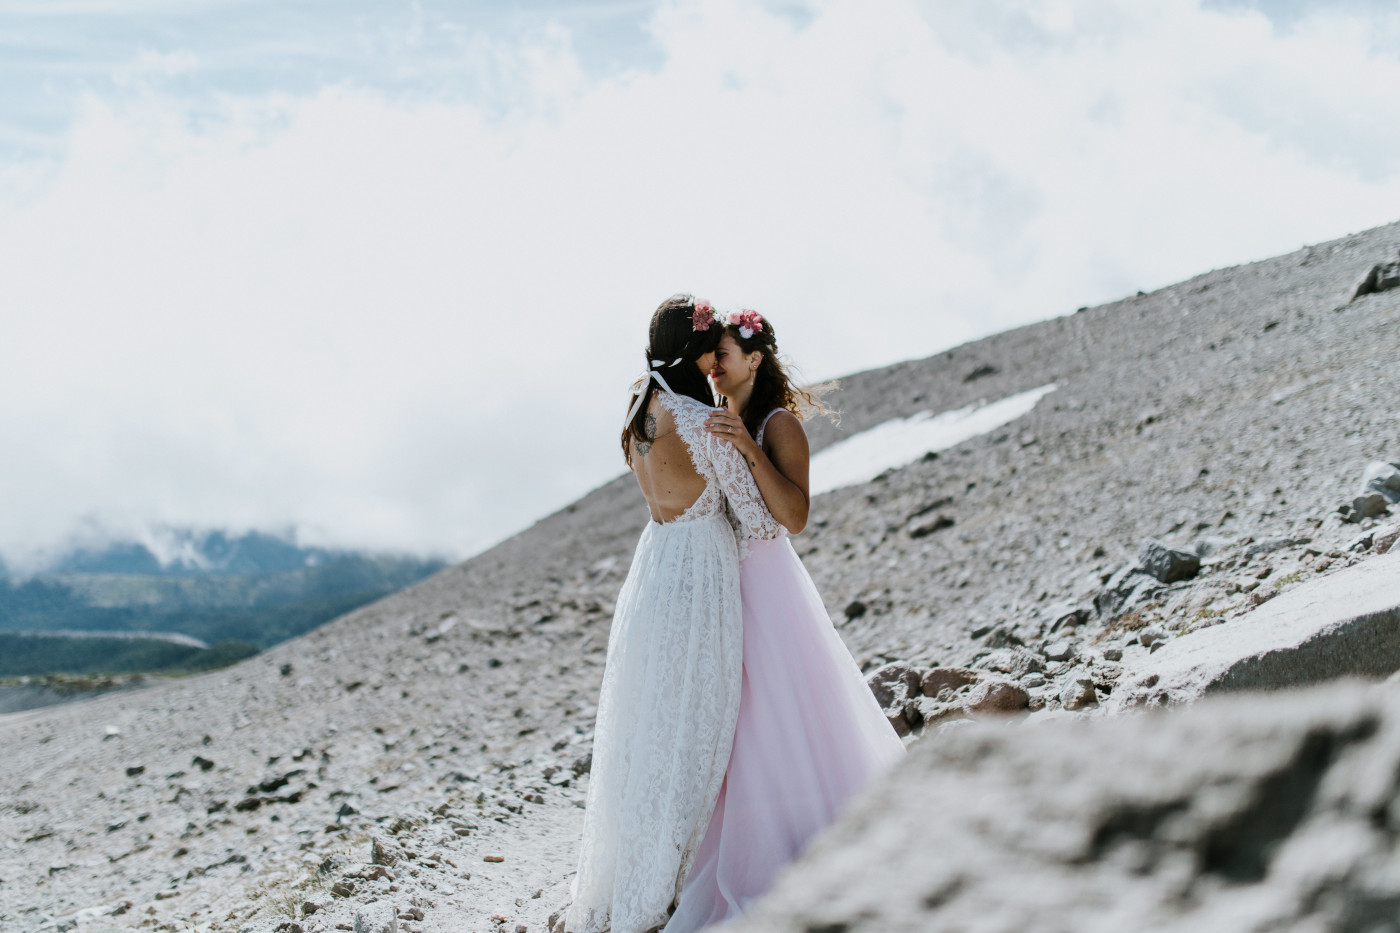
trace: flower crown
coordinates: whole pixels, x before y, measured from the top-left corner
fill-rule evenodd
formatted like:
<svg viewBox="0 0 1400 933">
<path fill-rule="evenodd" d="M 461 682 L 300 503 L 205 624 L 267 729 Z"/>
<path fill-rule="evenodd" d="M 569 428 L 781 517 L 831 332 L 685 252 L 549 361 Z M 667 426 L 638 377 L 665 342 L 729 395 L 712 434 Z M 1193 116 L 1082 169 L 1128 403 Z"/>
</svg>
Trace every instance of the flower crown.
<svg viewBox="0 0 1400 933">
<path fill-rule="evenodd" d="M 740 335 L 743 339 L 749 339 L 756 333 L 762 331 L 764 324 L 762 316 L 756 311 L 745 309 L 728 315 L 727 324 L 738 328 Z"/>
<path fill-rule="evenodd" d="M 696 300 L 694 304 L 694 308 L 691 317 L 694 332 L 706 332 L 715 323 L 724 324 L 723 320 L 708 300 Z"/>
</svg>

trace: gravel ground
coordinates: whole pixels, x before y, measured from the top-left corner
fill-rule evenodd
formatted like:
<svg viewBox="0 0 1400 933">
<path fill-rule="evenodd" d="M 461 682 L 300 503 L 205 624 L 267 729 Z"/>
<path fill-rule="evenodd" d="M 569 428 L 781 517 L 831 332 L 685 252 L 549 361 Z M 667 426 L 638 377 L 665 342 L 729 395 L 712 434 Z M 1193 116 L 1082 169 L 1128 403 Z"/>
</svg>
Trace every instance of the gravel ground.
<svg viewBox="0 0 1400 933">
<path fill-rule="evenodd" d="M 563 901 L 576 852 L 594 709 L 613 602 L 646 514 L 639 494 L 625 476 L 478 557 L 233 668 L 148 689 L 0 718 L 0 896 L 0 930 L 274 930 L 293 921 L 306 932 L 353 928 L 356 912 L 391 900 L 406 931 L 540 930 Z M 867 671 L 897 659 L 920 671 L 961 666 L 991 672 L 998 650 L 1042 655 L 1047 642 L 1071 633 L 1078 660 L 1044 661 L 1022 681 L 1041 715 L 1064 715 L 1063 685 L 1088 667 L 1100 696 L 1113 688 L 1112 651 L 1149 651 L 1140 634 L 1156 625 L 1169 634 L 1246 613 L 1258 599 L 1365 556 L 1349 546 L 1375 523 L 1343 524 L 1337 516 L 1370 460 L 1400 461 L 1399 289 L 1350 300 L 1358 282 L 1400 248 L 1400 223 L 995 336 L 933 357 L 848 377 L 834 396 L 843 420 L 811 425 L 814 449 L 895 417 L 994 400 L 1052 382 L 1060 387 L 1018 422 L 865 483 L 816 498 L 810 530 L 795 540 L 846 643 Z M 1136 593 L 1131 603 L 1100 612 L 1105 585 L 1149 537 L 1209 554 L 1197 579 Z M 401 853 L 391 866 L 370 865 L 372 836 Z M 1253 544 L 1285 539 L 1289 545 L 1255 554 Z"/>
</svg>

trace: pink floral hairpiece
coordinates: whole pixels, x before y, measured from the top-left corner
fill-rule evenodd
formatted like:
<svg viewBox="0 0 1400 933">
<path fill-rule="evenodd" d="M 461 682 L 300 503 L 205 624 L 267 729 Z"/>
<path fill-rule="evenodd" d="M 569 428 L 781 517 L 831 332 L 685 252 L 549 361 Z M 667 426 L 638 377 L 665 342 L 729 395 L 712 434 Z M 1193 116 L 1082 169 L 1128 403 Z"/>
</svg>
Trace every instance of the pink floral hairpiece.
<svg viewBox="0 0 1400 933">
<path fill-rule="evenodd" d="M 707 300 L 699 300 L 694 302 L 694 309 L 692 315 L 693 330 L 697 332 L 706 332 L 714 323 L 723 323 L 722 319 L 716 312 L 712 304 Z"/>
<path fill-rule="evenodd" d="M 750 339 L 755 333 L 763 331 L 763 318 L 758 312 L 746 309 L 729 314 L 727 322 L 730 326 L 738 327 L 740 335 L 743 339 Z"/>
</svg>

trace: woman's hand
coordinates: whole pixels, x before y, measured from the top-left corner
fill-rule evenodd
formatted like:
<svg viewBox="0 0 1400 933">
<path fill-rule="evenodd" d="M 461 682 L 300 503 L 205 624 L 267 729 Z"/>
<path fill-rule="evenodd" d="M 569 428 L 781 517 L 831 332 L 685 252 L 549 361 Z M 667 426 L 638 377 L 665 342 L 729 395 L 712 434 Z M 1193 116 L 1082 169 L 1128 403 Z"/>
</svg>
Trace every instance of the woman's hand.
<svg viewBox="0 0 1400 933">
<path fill-rule="evenodd" d="M 758 446 L 739 417 L 726 409 L 718 408 L 712 411 L 705 424 L 705 429 L 715 436 L 731 442 L 743 457 L 752 464 L 758 452 Z"/>
</svg>

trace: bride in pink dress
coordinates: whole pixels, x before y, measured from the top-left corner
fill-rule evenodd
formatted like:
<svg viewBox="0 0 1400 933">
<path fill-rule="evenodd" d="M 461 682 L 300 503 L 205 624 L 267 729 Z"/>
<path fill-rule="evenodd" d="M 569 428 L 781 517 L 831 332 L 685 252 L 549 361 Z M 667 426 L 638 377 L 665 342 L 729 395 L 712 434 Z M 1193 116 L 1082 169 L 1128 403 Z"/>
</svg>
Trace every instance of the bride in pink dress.
<svg viewBox="0 0 1400 933">
<path fill-rule="evenodd" d="M 743 637 L 742 684 L 733 745 L 719 799 L 665 933 L 688 933 L 733 918 L 770 888 L 778 873 L 798 856 L 815 835 L 831 823 L 851 797 L 901 757 L 905 751 L 827 615 L 822 599 L 786 535 L 805 528 L 810 501 L 808 479 L 809 449 L 798 404 L 815 400 L 791 383 L 779 359 L 772 325 L 754 311 L 730 314 L 710 378 L 727 405 L 711 415 L 705 427 L 714 435 L 732 443 L 748 463 L 777 531 L 765 539 L 739 529 Z"/>
</svg>

